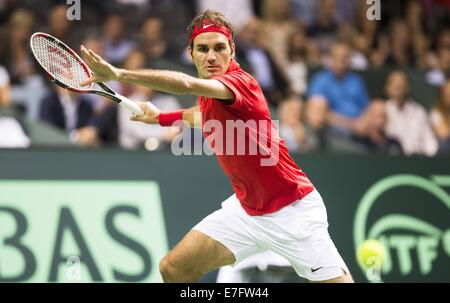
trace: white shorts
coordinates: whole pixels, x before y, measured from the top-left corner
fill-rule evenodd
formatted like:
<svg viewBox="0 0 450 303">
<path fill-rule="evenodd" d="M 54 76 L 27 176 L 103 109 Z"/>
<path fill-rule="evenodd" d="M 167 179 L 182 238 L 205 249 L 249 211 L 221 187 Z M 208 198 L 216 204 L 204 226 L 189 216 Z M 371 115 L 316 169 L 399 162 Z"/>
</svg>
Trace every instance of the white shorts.
<svg viewBox="0 0 450 303">
<path fill-rule="evenodd" d="M 302 199 L 282 208 L 276 212 L 260 216 L 250 216 L 244 211 L 235 195 L 233 195 L 222 203 L 222 208 L 216 211 L 205 218 L 193 228 L 220 242 L 234 254 L 236 260 L 235 265 L 247 257 L 270 250 L 286 258 L 299 275 L 311 281 L 323 281 L 339 277 L 349 272 L 347 267 L 337 250 L 329 235 L 326 208 L 318 191 L 315 190 Z"/>
</svg>

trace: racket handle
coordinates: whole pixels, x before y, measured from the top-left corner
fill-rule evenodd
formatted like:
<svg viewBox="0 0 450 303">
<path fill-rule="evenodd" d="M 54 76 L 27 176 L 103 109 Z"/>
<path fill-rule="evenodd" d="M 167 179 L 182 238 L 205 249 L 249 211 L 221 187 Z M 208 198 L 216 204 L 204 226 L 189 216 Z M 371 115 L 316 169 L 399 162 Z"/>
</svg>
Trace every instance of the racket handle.
<svg viewBox="0 0 450 303">
<path fill-rule="evenodd" d="M 122 101 L 118 104 L 120 105 L 133 113 L 137 115 L 141 115 L 144 113 L 142 109 L 140 108 L 138 104 L 125 97 L 120 95 L 115 95 Z"/>
</svg>

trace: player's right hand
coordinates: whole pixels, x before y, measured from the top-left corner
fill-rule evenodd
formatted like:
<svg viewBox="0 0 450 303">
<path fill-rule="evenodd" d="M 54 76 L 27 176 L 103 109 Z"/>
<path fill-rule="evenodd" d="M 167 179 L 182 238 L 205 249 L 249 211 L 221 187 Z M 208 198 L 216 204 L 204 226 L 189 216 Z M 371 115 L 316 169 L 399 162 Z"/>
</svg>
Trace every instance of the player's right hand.
<svg viewBox="0 0 450 303">
<path fill-rule="evenodd" d="M 131 121 L 138 121 L 149 124 L 159 124 L 159 120 L 160 110 L 154 105 L 150 102 L 136 102 L 143 111 L 143 114 L 139 115 L 133 114 L 130 118 Z"/>
</svg>

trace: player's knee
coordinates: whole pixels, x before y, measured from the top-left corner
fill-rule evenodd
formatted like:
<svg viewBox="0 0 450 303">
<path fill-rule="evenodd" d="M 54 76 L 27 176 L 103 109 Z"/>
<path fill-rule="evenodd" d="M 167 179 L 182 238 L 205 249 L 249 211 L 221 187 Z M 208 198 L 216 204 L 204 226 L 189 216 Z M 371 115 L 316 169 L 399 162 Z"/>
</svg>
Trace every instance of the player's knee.
<svg viewBox="0 0 450 303">
<path fill-rule="evenodd" d="M 166 256 L 159 262 L 159 267 L 160 273 L 164 282 L 168 283 L 181 282 L 194 282 L 200 277 L 194 273 L 196 271 L 190 271 L 183 268 L 179 266 L 174 265 L 170 260 L 168 256 Z"/>
<path fill-rule="evenodd" d="M 342 276 L 329 281 L 329 282 L 336 283 L 354 283 L 352 276 L 348 273 Z"/>
<path fill-rule="evenodd" d="M 164 282 L 170 282 L 174 279 L 176 271 L 175 267 L 171 265 L 169 261 L 167 256 L 166 256 L 160 261 L 159 266 L 159 270 L 161 275 Z"/>
<path fill-rule="evenodd" d="M 351 274 L 349 273 L 347 273 L 343 278 L 343 283 L 355 283 Z"/>
<path fill-rule="evenodd" d="M 343 271 L 343 275 L 340 276 L 335 278 L 321 281 L 317 281 L 320 283 L 354 283 L 354 281 L 351 274 L 348 272 L 345 271 L 347 270 L 342 269 Z"/>
</svg>

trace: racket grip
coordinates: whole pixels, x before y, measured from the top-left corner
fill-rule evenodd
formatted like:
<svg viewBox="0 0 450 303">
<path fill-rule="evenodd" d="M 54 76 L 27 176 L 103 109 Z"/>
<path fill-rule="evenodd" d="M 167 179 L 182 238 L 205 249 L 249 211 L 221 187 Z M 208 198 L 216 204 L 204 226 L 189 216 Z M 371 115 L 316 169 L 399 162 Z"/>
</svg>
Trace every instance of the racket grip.
<svg viewBox="0 0 450 303">
<path fill-rule="evenodd" d="M 140 108 L 138 104 L 123 96 L 118 95 L 117 97 L 119 97 L 121 101 L 119 104 L 120 105 L 133 113 L 137 115 L 141 115 L 144 113 L 142 109 Z"/>
</svg>

